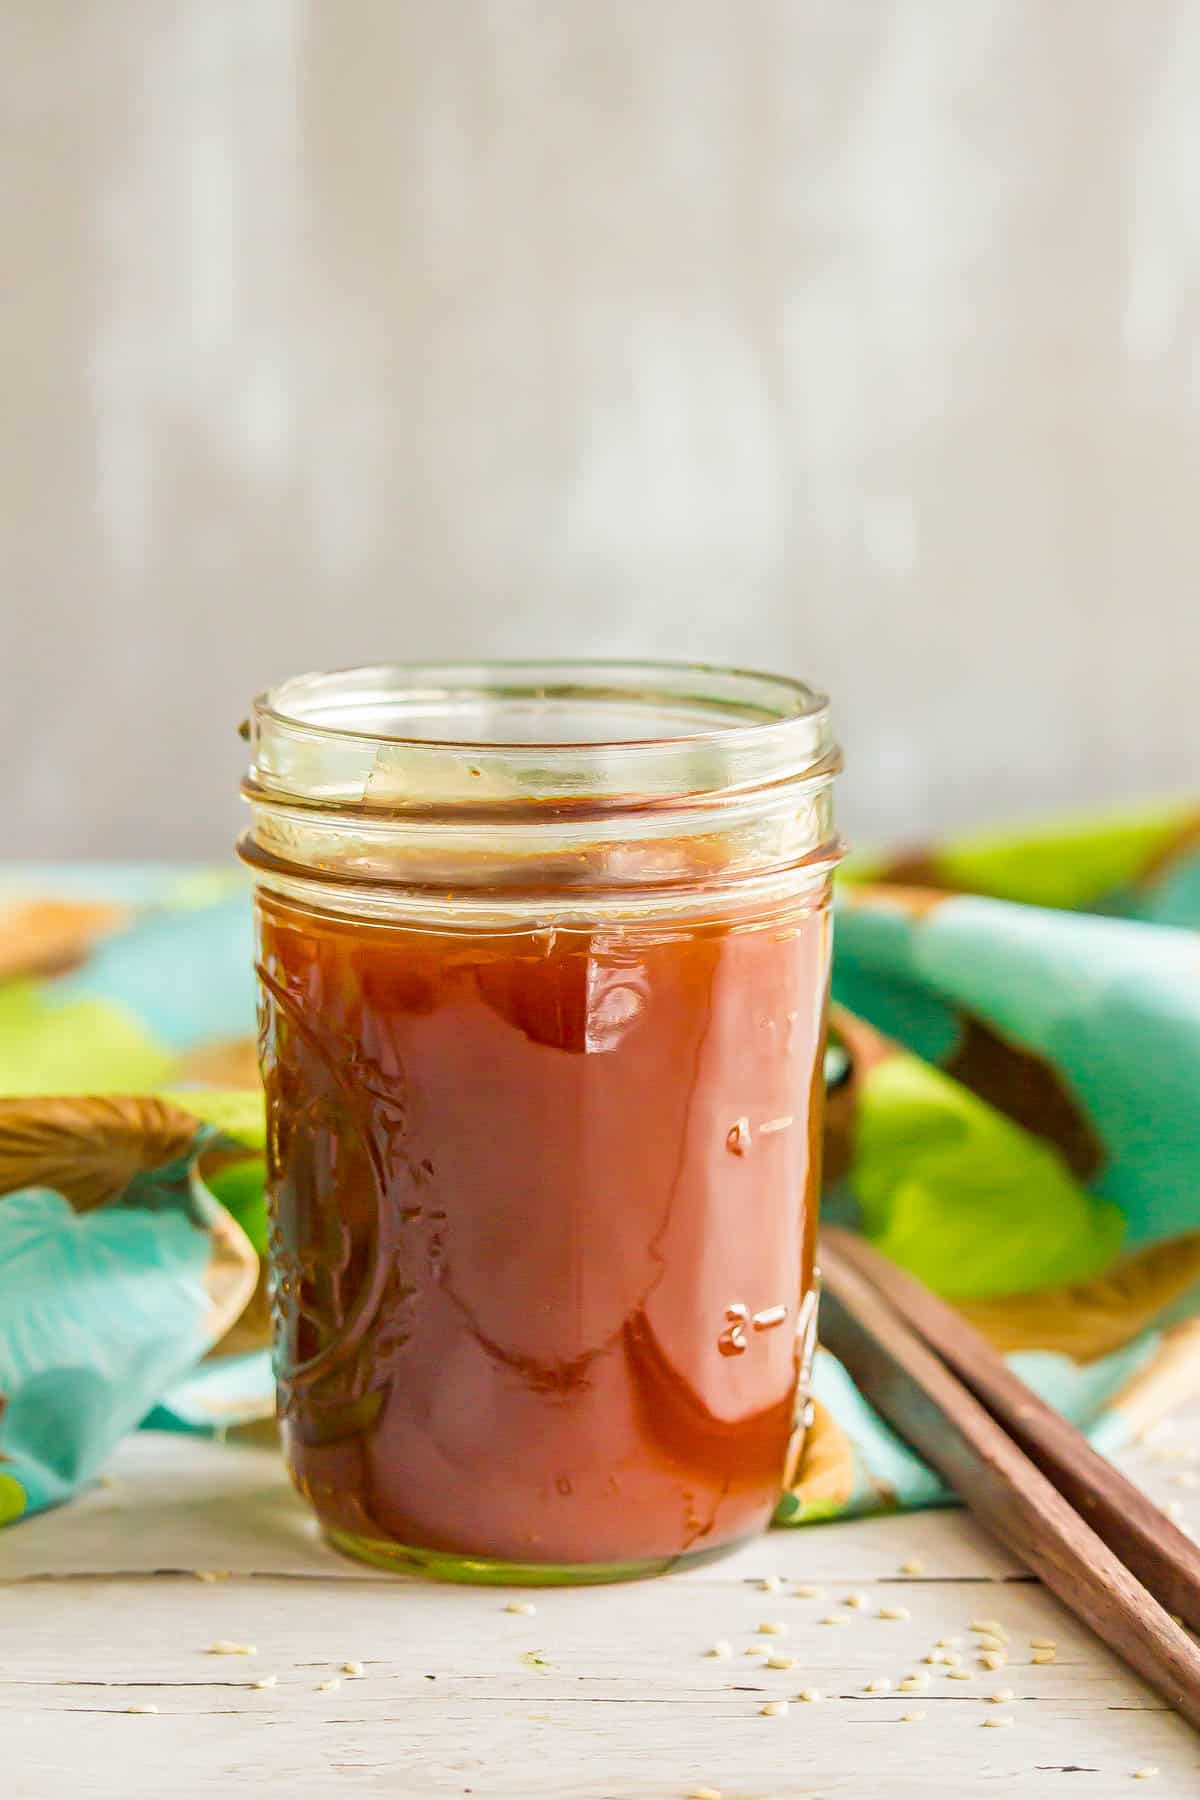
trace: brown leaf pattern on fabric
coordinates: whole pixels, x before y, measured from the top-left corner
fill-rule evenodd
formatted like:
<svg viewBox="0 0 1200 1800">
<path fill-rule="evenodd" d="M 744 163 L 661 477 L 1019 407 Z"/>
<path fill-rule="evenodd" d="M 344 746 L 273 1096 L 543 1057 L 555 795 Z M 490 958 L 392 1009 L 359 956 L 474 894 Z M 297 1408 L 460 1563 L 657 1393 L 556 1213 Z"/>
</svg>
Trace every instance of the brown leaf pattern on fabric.
<svg viewBox="0 0 1200 1800">
<path fill-rule="evenodd" d="M 849 1441 L 826 1407 L 814 1399 L 812 1423 L 805 1437 L 798 1470 L 793 1481 L 788 1484 L 805 1508 L 820 1505 L 844 1506 L 853 1495 L 855 1483 L 855 1457 Z"/>
<path fill-rule="evenodd" d="M 257 1088 L 260 1080 L 257 1041 L 252 1035 L 201 1045 L 184 1056 L 178 1080 L 185 1083 L 193 1083 L 212 1088 L 240 1090 Z"/>
<path fill-rule="evenodd" d="M 35 1096 L 0 1099 L 0 1195 L 28 1186 L 46 1186 L 62 1194 L 77 1211 L 87 1211 L 121 1194 L 135 1175 L 164 1166 L 186 1153 L 196 1133 L 196 1121 L 181 1109 L 156 1098 L 140 1096 Z"/>
<path fill-rule="evenodd" d="M 939 869 L 935 852 L 927 847 L 915 846 L 910 849 L 899 849 L 878 869 L 878 883 L 905 889 L 930 890 L 941 896 L 964 891 Z"/>
<path fill-rule="evenodd" d="M 1086 1363 L 1118 1350 L 1155 1323 L 1165 1310 L 1200 1282 L 1200 1236 L 1199 1232 L 1161 1243 L 1124 1258 L 1101 1277 L 1075 1285 L 1042 1289 L 1014 1296 L 955 1302 L 966 1318 L 1001 1352 L 1040 1348 L 1061 1353 Z"/>
<path fill-rule="evenodd" d="M 850 1063 L 849 1075 L 828 1093 L 825 1100 L 822 1167 L 825 1182 L 835 1182 L 849 1174 L 854 1158 L 857 1107 L 863 1079 L 875 1065 L 898 1053 L 898 1046 L 866 1022 L 834 1003 L 830 1009 L 830 1029 L 847 1053 Z"/>
<path fill-rule="evenodd" d="M 128 923 L 129 909 L 109 904 L 46 898 L 14 903 L 0 908 L 0 980 L 60 974 L 79 965 L 99 940 Z"/>
<path fill-rule="evenodd" d="M 1134 886 L 1141 891 L 1152 889 L 1173 867 L 1200 847 L 1200 810 L 1184 820 L 1166 842 L 1159 845 L 1135 878 Z"/>
<path fill-rule="evenodd" d="M 1002 1036 L 974 1015 L 963 1015 L 960 1041 L 943 1067 L 946 1073 L 1025 1130 L 1058 1148 L 1075 1177 L 1086 1184 L 1093 1181 L 1107 1160 L 1104 1144 L 1055 1066 Z"/>
</svg>

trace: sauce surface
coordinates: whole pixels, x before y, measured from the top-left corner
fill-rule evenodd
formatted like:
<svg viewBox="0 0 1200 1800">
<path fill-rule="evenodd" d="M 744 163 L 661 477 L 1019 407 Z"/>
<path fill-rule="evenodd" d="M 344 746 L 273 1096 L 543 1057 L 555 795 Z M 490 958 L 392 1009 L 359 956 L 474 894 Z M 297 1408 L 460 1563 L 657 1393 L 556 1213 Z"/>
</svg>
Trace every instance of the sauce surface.
<svg viewBox="0 0 1200 1800">
<path fill-rule="evenodd" d="M 447 934 L 310 913 L 259 892 L 259 942 L 280 1407 L 292 1475 L 326 1527 L 383 1543 L 524 1563 L 608 1564 L 717 1548 L 764 1527 L 779 1497 L 793 1434 L 802 1304 L 811 1290 L 829 926 L 824 906 L 763 918 Z"/>
</svg>

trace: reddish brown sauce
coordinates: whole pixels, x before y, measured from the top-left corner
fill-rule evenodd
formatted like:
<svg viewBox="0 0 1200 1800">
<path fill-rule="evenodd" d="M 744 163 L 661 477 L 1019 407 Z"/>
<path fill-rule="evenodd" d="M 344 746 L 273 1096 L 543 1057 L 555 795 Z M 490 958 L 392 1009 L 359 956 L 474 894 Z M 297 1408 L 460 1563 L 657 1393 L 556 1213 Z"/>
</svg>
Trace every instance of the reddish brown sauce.
<svg viewBox="0 0 1200 1800">
<path fill-rule="evenodd" d="M 352 922 L 288 907 L 260 895 L 263 1055 L 269 1110 L 280 1405 L 292 1473 L 327 1527 L 401 1545 L 517 1562 L 616 1563 L 718 1547 L 766 1525 L 779 1495 L 793 1430 L 800 1308 L 811 1285 L 820 1050 L 827 978 L 828 922 L 823 910 L 704 924 L 596 927 L 470 935 Z"/>
</svg>

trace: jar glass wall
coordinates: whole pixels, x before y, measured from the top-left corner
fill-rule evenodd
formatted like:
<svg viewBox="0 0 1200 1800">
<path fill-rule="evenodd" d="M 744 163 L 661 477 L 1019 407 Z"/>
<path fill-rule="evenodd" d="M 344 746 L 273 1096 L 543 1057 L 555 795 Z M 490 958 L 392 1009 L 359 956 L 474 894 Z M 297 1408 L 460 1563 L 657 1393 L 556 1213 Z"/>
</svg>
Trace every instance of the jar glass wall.
<svg viewBox="0 0 1200 1800">
<path fill-rule="evenodd" d="M 767 1524 L 800 1446 L 802 1382 L 814 1321 L 812 1280 L 829 945 L 828 884 L 836 853 L 829 788 L 838 763 L 823 699 L 797 683 L 739 672 L 661 665 L 542 664 L 379 668 L 301 678 L 259 698 L 251 721 L 250 826 L 241 851 L 255 873 L 262 1060 L 268 1107 L 271 1246 L 280 1413 L 291 1472 L 334 1543 L 373 1562 L 470 1580 L 598 1580 L 650 1572 L 727 1548 Z"/>
</svg>

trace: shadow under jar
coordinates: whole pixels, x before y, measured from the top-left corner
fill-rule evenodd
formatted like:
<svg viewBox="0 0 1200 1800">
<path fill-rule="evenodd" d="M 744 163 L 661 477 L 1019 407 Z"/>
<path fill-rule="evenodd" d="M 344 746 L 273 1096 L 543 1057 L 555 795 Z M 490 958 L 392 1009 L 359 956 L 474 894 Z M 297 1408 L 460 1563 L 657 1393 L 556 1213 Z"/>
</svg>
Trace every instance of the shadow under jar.
<svg viewBox="0 0 1200 1800">
<path fill-rule="evenodd" d="M 823 698 L 792 680 L 696 666 L 548 663 L 377 667 L 296 678 L 258 699 L 251 719 L 250 826 L 240 848 L 255 877 L 279 1411 L 292 1475 L 334 1545 L 376 1564 L 457 1579 L 550 1583 L 636 1577 L 723 1551 L 767 1525 L 798 1453 L 815 1315 L 813 1271 L 830 930 L 831 783 L 839 763 Z"/>
</svg>

